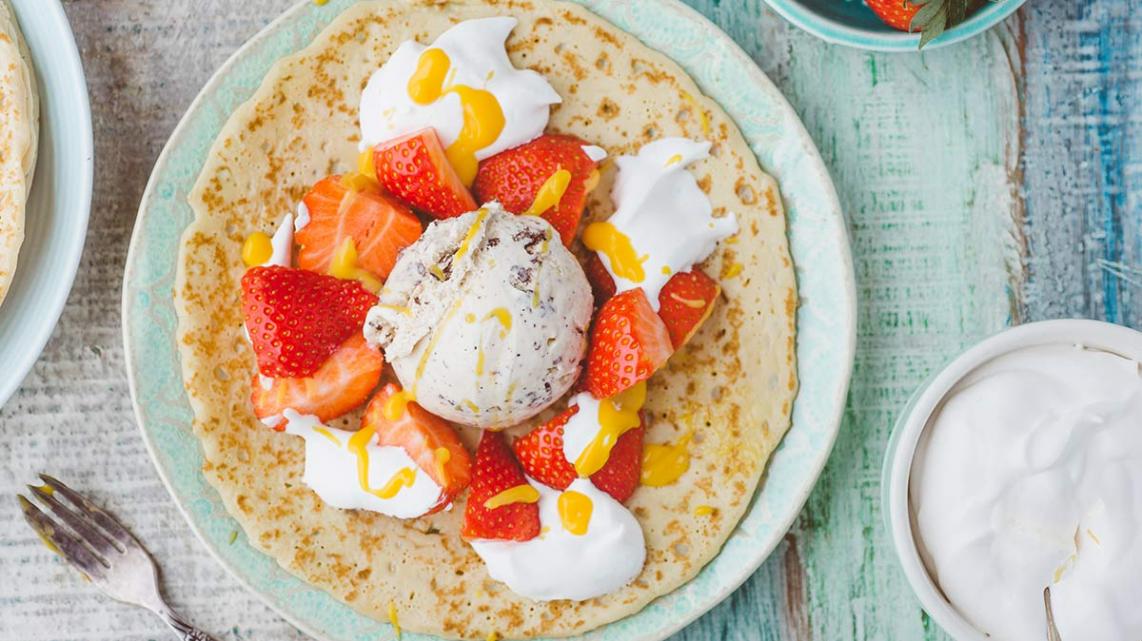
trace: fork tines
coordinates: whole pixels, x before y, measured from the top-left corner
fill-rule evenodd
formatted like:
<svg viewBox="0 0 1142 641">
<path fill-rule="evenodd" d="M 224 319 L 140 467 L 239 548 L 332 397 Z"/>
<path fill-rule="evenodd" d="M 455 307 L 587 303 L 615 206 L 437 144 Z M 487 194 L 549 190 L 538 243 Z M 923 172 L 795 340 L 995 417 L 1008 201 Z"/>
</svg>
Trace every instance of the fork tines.
<svg viewBox="0 0 1142 641">
<path fill-rule="evenodd" d="M 17 496 L 26 520 L 48 547 L 62 556 L 94 582 L 105 578 L 112 559 L 140 546 L 131 534 L 117 521 L 78 493 L 51 476 L 40 474 L 43 486 L 27 486 L 32 495 L 46 508 L 46 512 L 38 505 L 23 495 Z"/>
</svg>

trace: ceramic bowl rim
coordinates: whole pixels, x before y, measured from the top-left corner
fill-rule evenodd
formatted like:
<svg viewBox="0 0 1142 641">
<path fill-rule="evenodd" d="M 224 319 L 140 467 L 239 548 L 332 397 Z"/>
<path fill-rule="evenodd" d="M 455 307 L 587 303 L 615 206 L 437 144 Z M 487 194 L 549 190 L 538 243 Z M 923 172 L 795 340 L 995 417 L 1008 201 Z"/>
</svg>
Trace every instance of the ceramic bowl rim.
<svg viewBox="0 0 1142 641">
<path fill-rule="evenodd" d="M 913 531 L 909 508 L 908 485 L 917 448 L 931 416 L 952 388 L 969 373 L 988 361 L 1020 349 L 1045 345 L 1076 344 L 1098 348 L 1142 361 L 1142 332 L 1123 326 L 1089 319 L 1063 319 L 1030 323 L 1006 329 L 969 348 L 953 359 L 918 388 L 898 418 L 887 449 L 882 474 L 882 503 L 886 527 L 899 564 L 924 610 L 949 634 L 960 641 L 988 641 L 986 637 L 950 604 L 931 577 L 920 556 Z"/>
</svg>

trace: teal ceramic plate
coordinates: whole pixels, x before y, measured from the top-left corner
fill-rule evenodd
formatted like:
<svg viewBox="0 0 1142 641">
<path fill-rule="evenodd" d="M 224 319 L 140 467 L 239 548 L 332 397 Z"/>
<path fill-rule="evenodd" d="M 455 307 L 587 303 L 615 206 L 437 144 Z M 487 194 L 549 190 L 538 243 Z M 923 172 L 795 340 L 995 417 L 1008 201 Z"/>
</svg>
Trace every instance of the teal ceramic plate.
<svg viewBox="0 0 1142 641">
<path fill-rule="evenodd" d="M 25 237 L 12 287 L 0 310 L 0 406 L 16 390 L 49 339 L 69 294 L 83 249 L 91 203 L 93 172 L 93 145 L 90 110 L 85 78 L 69 23 L 58 0 L 11 0 L 33 59 L 41 101 L 41 136 L 34 184 L 27 203 Z"/>
<path fill-rule="evenodd" d="M 917 52 L 921 36 L 898 31 L 884 24 L 867 6 L 863 0 L 765 0 L 773 9 L 796 26 L 831 43 L 863 49 L 896 52 Z M 966 21 L 947 31 L 926 45 L 925 50 L 932 49 L 956 43 L 988 30 L 1015 12 L 1026 0 L 988 0 L 983 7 L 970 16 Z"/>
<path fill-rule="evenodd" d="M 666 637 L 715 605 L 748 578 L 779 542 L 804 503 L 823 466 L 837 434 L 851 370 L 855 339 L 855 300 L 852 268 L 845 225 L 833 186 L 814 145 L 789 105 L 764 75 L 732 41 L 697 13 L 673 0 L 646 0 L 637 3 L 577 0 L 685 66 L 702 87 L 735 118 L 766 169 L 778 179 L 788 209 L 792 248 L 803 302 L 798 314 L 798 354 L 801 389 L 793 411 L 793 426 L 769 465 L 767 476 L 747 515 L 717 558 L 686 586 L 654 602 L 641 613 L 587 634 L 584 639 L 655 640 Z M 201 473 L 202 454 L 190 427 L 192 415 L 184 395 L 175 343 L 176 318 L 171 299 L 179 235 L 193 216 L 185 201 L 212 143 L 230 113 L 253 93 L 274 61 L 300 49 L 354 0 L 334 0 L 321 9 L 305 0 L 253 39 L 216 74 L 193 104 L 158 161 L 142 203 L 125 274 L 123 312 L 128 371 L 139 423 L 157 468 L 191 526 L 223 565 L 292 623 L 317 638 L 332 641 L 373 641 L 391 636 L 388 625 L 364 617 L 293 576 L 250 546 L 243 535 L 232 541 L 232 532 L 241 531 Z M 406 633 L 405 639 L 427 639 Z"/>
</svg>

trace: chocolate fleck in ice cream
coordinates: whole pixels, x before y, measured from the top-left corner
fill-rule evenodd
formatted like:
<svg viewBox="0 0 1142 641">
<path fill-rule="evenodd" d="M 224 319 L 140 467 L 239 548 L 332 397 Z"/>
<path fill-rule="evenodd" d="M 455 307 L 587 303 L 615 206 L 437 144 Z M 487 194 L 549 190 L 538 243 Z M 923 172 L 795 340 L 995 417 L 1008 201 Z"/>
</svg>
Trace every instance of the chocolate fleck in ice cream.
<svg viewBox="0 0 1142 641">
<path fill-rule="evenodd" d="M 451 421 L 483 428 L 504 428 L 533 417 L 565 394 L 577 379 L 586 347 L 592 308 L 591 289 L 577 260 L 560 242 L 554 229 L 540 217 L 511 215 L 494 202 L 477 211 L 433 223 L 416 243 L 403 251 L 364 327 L 369 342 L 382 348 L 405 389 L 427 410 Z"/>
</svg>

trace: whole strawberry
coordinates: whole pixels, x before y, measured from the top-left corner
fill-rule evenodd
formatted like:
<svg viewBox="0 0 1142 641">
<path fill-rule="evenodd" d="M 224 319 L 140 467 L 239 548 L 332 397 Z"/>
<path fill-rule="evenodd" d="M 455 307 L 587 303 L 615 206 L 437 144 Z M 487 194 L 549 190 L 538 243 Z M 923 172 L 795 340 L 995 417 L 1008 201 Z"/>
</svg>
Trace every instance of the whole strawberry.
<svg viewBox="0 0 1142 641">
<path fill-rule="evenodd" d="M 500 153 L 482 162 L 473 185 L 473 191 L 480 202 L 499 201 L 506 210 L 512 213 L 538 215 L 546 220 L 556 229 L 565 245 L 570 246 L 576 234 L 589 192 L 594 188 L 598 180 L 596 164 L 583 149 L 587 143 L 573 136 L 559 135 L 545 135 L 528 143 Z"/>
<path fill-rule="evenodd" d="M 273 378 L 302 378 L 312 376 L 352 335 L 359 334 L 369 309 L 377 302 L 377 297 L 369 292 L 357 281 L 344 280 L 310 271 L 277 266 L 251 268 L 242 278 L 242 299 L 245 322 L 262 375 Z"/>
<path fill-rule="evenodd" d="M 978 0 L 866 0 L 868 7 L 885 23 L 898 30 L 910 32 L 922 32 L 921 47 L 945 31 L 963 22 L 967 15 L 982 3 Z"/>
</svg>

